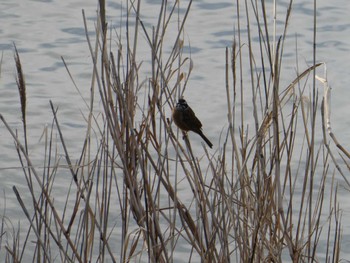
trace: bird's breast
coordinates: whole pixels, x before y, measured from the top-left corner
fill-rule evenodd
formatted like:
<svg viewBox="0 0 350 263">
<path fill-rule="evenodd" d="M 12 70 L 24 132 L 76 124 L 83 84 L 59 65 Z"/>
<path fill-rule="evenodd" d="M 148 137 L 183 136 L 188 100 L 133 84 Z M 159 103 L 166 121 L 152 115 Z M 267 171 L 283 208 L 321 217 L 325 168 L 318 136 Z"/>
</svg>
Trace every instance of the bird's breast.
<svg viewBox="0 0 350 263">
<path fill-rule="evenodd" d="M 181 130 L 188 131 L 190 130 L 190 128 L 186 122 L 184 116 L 184 112 L 181 110 L 175 108 L 173 111 L 172 116 L 173 119 L 175 123 Z"/>
</svg>

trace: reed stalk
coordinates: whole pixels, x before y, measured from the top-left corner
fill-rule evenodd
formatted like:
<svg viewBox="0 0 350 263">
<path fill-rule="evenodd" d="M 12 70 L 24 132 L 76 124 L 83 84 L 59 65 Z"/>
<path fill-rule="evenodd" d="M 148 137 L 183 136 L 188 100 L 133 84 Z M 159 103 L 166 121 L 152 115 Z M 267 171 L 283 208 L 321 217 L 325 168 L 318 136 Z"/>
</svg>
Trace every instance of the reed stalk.
<svg viewBox="0 0 350 263">
<path fill-rule="evenodd" d="M 271 31 L 269 10 L 264 1 L 236 1 L 237 30 L 231 47 L 226 47 L 226 66 L 227 128 L 223 133 L 223 139 L 213 152 L 203 146 L 201 155 L 192 150 L 191 141 L 178 132 L 169 115 L 178 97 L 185 94 L 193 67 L 192 59 L 183 55 L 186 21 L 193 3 L 188 0 L 185 12 L 180 13 L 180 2 L 161 1 L 156 24 L 151 28 L 142 20 L 142 1 L 126 1 L 126 21 L 119 31 L 108 28 L 106 2 L 101 0 L 93 38 L 83 10 L 83 19 L 92 68 L 90 94 L 90 101 L 86 103 L 86 132 L 79 158 L 72 156 L 67 147 L 64 131 L 61 127 L 59 108 L 51 101 L 52 125 L 46 129 L 42 169 L 34 166 L 28 146 L 26 119 L 26 92 L 23 72 L 18 52 L 15 47 L 15 57 L 23 123 L 24 143 L 1 114 L 0 119 L 15 142 L 31 198 L 30 204 L 24 200 L 15 185 L 13 191 L 28 222 L 27 236 L 14 232 L 11 240 L 6 234 L 6 260 L 13 262 L 32 260 L 38 262 L 316 262 L 338 262 L 341 257 L 341 212 L 337 197 L 339 185 L 336 174 L 341 174 L 349 188 L 345 172 L 340 167 L 331 148 L 328 136 L 335 142 L 345 163 L 349 156 L 346 150 L 337 140 L 330 126 L 329 86 L 326 79 L 318 77 L 325 85 L 326 92 L 322 101 L 322 114 L 318 110 L 321 101 L 314 81 L 316 69 L 325 65 L 316 61 L 315 50 L 313 64 L 297 71 L 292 81 L 285 86 L 283 59 L 288 26 L 293 5 L 291 0 L 285 14 L 284 27 L 280 37 L 275 23 Z M 146 42 L 149 53 L 149 61 L 139 61 L 141 40 Z M 171 24 L 178 21 L 171 52 L 166 52 L 168 34 L 175 34 Z M 68 188 L 61 189 L 58 182 L 63 177 Z M 73 76 L 64 62 L 73 82 Z M 259 42 L 252 41 L 257 35 Z"/>
</svg>

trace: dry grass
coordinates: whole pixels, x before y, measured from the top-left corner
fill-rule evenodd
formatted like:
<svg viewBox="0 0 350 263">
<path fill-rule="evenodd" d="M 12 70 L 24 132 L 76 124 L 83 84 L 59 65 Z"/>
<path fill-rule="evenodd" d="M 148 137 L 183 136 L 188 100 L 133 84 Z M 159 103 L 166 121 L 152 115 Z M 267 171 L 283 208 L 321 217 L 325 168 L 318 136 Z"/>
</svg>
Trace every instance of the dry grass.
<svg viewBox="0 0 350 263">
<path fill-rule="evenodd" d="M 75 164 L 66 146 L 57 110 L 51 101 L 53 124 L 47 131 L 43 162 L 44 169 L 39 171 L 32 163 L 28 148 L 26 129 L 26 88 L 17 49 L 15 54 L 24 128 L 24 144 L 1 115 L 0 118 L 15 141 L 31 197 L 31 205 L 25 204 L 17 187 L 12 188 L 29 223 L 28 236 L 20 236 L 15 230 L 11 239 L 6 240 L 7 262 L 28 261 L 28 253 L 37 262 L 294 262 L 338 262 L 340 258 L 341 230 L 341 215 L 337 198 L 337 182 L 333 179 L 336 173 L 344 173 L 333 168 L 336 161 L 330 149 L 325 124 L 323 130 L 317 129 L 320 101 L 313 75 L 316 68 L 323 65 L 315 63 L 298 74 L 286 89 L 280 87 L 282 61 L 286 29 L 279 40 L 268 30 L 265 6 L 249 3 L 237 10 L 237 32 L 232 46 L 226 49 L 226 80 L 228 125 L 224 140 L 213 154 L 203 147 L 203 156 L 196 156 L 191 149 L 190 141 L 185 136 L 185 144 L 166 113 L 174 107 L 177 97 L 183 95 L 192 69 L 191 60 L 182 54 L 183 30 L 192 1 L 188 2 L 187 10 L 182 17 L 176 17 L 177 1 L 173 6 L 162 0 L 158 22 L 151 33 L 140 19 L 140 1 L 127 1 L 128 18 L 126 22 L 127 32 L 122 34 L 114 30 L 109 31 L 106 22 L 105 1 L 99 0 L 100 11 L 96 28 L 95 44 L 90 38 L 85 24 L 87 40 L 93 63 L 91 97 L 86 114 L 87 129 L 80 157 Z M 141 33 L 146 38 L 151 56 L 149 75 L 145 82 L 140 79 L 142 64 L 138 59 L 138 37 Z M 163 39 L 170 21 L 180 19 L 177 33 L 171 53 L 164 52 Z M 64 196 L 57 184 L 59 175 L 67 175 L 68 170 L 72 181 Z M 251 36 L 256 31 L 260 39 L 257 50 Z M 248 35 L 243 34 L 241 29 L 243 21 L 248 24 Z M 64 153 L 65 166 L 57 155 L 59 148 Z M 322 116 L 329 126 L 328 104 L 326 100 L 326 117 Z M 291 1 L 285 20 L 287 26 L 292 6 Z M 252 102 L 253 111 L 248 113 L 245 105 Z M 253 126 L 248 130 L 248 119 L 253 115 Z M 244 76 L 246 66 L 250 69 L 250 76 Z M 251 21 L 258 25 L 251 31 Z M 305 92 L 311 86 L 310 96 Z M 103 110 L 95 109 L 100 103 Z M 55 143 L 55 133 L 60 139 Z"/>
</svg>

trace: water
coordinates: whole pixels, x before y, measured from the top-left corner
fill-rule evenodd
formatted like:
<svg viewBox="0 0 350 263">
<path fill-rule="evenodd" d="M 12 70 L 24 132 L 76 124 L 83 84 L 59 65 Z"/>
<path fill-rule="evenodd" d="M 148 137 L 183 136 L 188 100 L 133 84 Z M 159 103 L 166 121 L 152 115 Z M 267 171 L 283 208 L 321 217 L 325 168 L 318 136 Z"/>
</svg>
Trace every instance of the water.
<svg viewBox="0 0 350 263">
<path fill-rule="evenodd" d="M 34 158 L 40 159 L 44 142 L 40 138 L 46 126 L 51 125 L 52 117 L 49 100 L 59 109 L 58 114 L 70 153 L 78 159 L 86 124 L 82 112 L 87 110 L 83 99 L 88 99 L 91 82 L 92 63 L 86 40 L 81 10 L 84 9 L 90 31 L 94 32 L 97 4 L 95 0 L 82 1 L 38 1 L 2 0 L 0 4 L 0 49 L 3 53 L 0 83 L 0 112 L 14 129 L 22 130 L 18 93 L 15 80 L 15 69 L 13 57 L 13 42 L 17 46 L 27 82 L 29 135 Z M 213 141 L 215 148 L 219 143 L 218 135 L 227 125 L 226 117 L 225 64 L 225 48 L 231 45 L 237 26 L 235 18 L 236 1 L 225 1 L 194 1 L 185 29 L 187 41 L 186 52 L 190 52 L 194 67 L 186 94 L 186 98 L 201 120 L 205 134 Z M 350 121 L 345 112 L 349 111 L 348 100 L 350 94 L 346 79 L 350 62 L 348 58 L 349 47 L 350 23 L 348 16 L 350 9 L 350 1 L 339 0 L 336 5 L 330 1 L 317 1 L 317 61 L 327 62 L 328 80 L 333 88 L 332 99 L 332 122 L 334 131 L 340 141 L 345 147 L 350 135 L 348 127 Z M 313 2 L 304 0 L 294 4 L 286 41 L 284 61 L 286 66 L 283 70 L 282 75 L 286 84 L 295 78 L 296 74 L 295 62 L 297 58 L 302 70 L 312 63 L 313 15 Z M 11 188 L 14 184 L 21 190 L 25 184 L 13 141 L 5 130 L 4 126 L 0 123 L 0 174 L 1 182 L 0 189 L 7 198 L 0 202 L 0 207 L 6 205 L 8 217 L 23 217 Z M 142 19 L 147 27 L 155 24 L 160 1 L 142 1 Z M 120 16 L 120 8 L 126 6 L 123 1 L 108 2 L 108 22 L 117 28 L 125 21 Z M 287 6 L 283 0 L 278 6 L 278 23 L 277 30 L 281 30 Z M 61 55 L 66 62 L 78 88 L 78 92 L 71 81 L 62 61 Z M 346 201 L 342 202 L 345 219 L 350 211 Z M 343 193 L 340 198 L 347 200 L 348 192 L 341 189 Z M 350 227 L 349 223 L 343 220 L 345 232 Z M 200 139 L 192 135 L 191 139 L 199 143 Z M 319 69 L 318 74 L 323 75 L 323 69 Z M 246 27 L 242 24 L 242 30 L 246 32 Z M 171 33 L 167 37 L 171 43 Z M 323 87 L 319 85 L 321 94 Z M 187 8 L 184 2 L 182 8 Z M 298 53 L 296 54 L 296 39 Z M 348 240 L 349 235 L 343 235 Z"/>
</svg>

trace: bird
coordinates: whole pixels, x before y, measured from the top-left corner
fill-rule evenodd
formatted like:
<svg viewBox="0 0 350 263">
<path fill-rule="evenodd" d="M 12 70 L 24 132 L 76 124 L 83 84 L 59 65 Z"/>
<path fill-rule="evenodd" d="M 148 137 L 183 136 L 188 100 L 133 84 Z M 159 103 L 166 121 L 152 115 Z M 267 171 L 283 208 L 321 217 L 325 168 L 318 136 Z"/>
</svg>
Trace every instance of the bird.
<svg viewBox="0 0 350 263">
<path fill-rule="evenodd" d="M 185 132 L 192 131 L 200 135 L 211 149 L 213 145 L 207 137 L 203 134 L 202 129 L 202 124 L 195 114 L 191 108 L 187 103 L 185 99 L 181 98 L 180 98 L 177 103 L 172 112 L 172 117 L 175 123 L 181 130 Z"/>
</svg>

